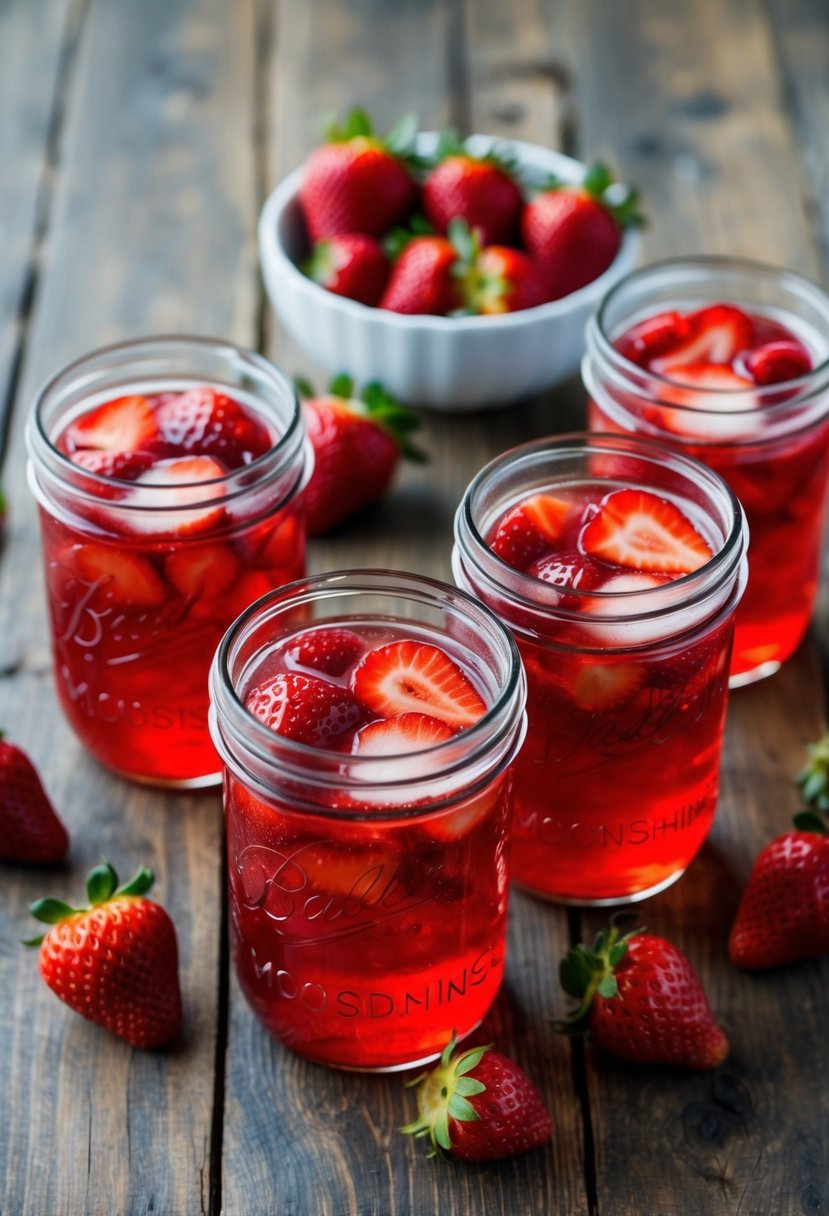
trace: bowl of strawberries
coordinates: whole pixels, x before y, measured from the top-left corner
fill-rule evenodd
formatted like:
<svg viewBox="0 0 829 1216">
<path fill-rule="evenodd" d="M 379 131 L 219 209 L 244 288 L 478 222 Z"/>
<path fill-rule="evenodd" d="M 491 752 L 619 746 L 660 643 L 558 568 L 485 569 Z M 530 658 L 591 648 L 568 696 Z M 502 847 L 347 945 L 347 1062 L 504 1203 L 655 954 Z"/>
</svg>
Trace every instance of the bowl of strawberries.
<svg viewBox="0 0 829 1216">
<path fill-rule="evenodd" d="M 584 347 L 584 329 L 591 313 L 612 284 L 633 268 L 637 248 L 635 191 L 614 181 L 607 167 L 587 165 L 537 145 L 474 134 L 461 142 L 454 133 L 417 132 L 412 118 L 403 119 L 383 138 L 375 135 L 366 114 L 358 110 L 273 191 L 262 210 L 259 229 L 260 257 L 266 289 L 277 315 L 298 345 L 327 370 L 363 381 L 378 380 L 400 400 L 438 409 L 464 411 L 506 404 L 550 388 L 576 372 Z"/>
</svg>

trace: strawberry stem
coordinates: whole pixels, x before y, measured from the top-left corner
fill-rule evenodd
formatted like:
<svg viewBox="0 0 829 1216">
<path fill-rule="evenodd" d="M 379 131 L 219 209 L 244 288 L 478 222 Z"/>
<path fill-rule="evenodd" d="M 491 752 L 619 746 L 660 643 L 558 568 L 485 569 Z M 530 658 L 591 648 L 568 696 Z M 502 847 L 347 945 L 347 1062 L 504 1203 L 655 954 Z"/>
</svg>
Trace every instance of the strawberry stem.
<svg viewBox="0 0 829 1216">
<path fill-rule="evenodd" d="M 805 802 L 817 810 L 824 812 L 829 811 L 829 733 L 826 733 L 816 742 L 807 745 L 807 763 L 795 779 L 801 789 Z"/>
<path fill-rule="evenodd" d="M 613 917 L 609 929 L 598 934 L 591 949 L 580 943 L 571 949 L 561 962 L 559 972 L 560 982 L 566 993 L 580 1001 L 579 1005 L 561 1022 L 554 1024 L 559 1032 L 571 1035 L 584 1034 L 588 1028 L 588 1014 L 594 998 L 598 995 L 605 999 L 611 999 L 617 995 L 618 985 L 614 972 L 626 955 L 630 939 L 644 931 L 640 927 L 623 934 L 619 919 Z"/>
</svg>

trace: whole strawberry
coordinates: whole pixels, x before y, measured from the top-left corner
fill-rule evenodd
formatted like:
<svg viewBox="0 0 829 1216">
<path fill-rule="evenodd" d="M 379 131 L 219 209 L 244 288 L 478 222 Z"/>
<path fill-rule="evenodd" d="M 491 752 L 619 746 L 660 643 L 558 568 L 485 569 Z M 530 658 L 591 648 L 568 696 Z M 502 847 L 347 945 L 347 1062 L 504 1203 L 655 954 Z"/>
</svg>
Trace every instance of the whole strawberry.
<svg viewBox="0 0 829 1216">
<path fill-rule="evenodd" d="M 522 194 L 511 172 L 511 166 L 494 152 L 482 157 L 471 156 L 453 133 L 448 133 L 442 138 L 437 154 L 439 163 L 430 172 L 423 187 L 422 206 L 426 217 L 438 233 L 445 234 L 453 218 L 461 218 L 473 229 L 478 230 L 482 245 L 510 243 L 517 237 L 523 203 Z"/>
<path fill-rule="evenodd" d="M 539 266 L 548 301 L 558 299 L 592 282 L 610 266 L 620 248 L 623 227 L 642 222 L 636 211 L 635 191 L 614 186 L 612 175 L 604 165 L 594 164 L 579 185 L 557 182 L 534 198 L 524 210 L 521 222 L 522 245 Z M 614 190 L 620 195 L 614 200 Z"/>
<path fill-rule="evenodd" d="M 497 1160 L 540 1147 L 550 1139 L 552 1132 L 551 1118 L 535 1086 L 521 1068 L 507 1057 L 486 1045 L 456 1054 L 454 1038 L 442 1053 L 438 1066 L 408 1084 L 417 1086 L 419 1119 L 399 1129 L 406 1134 L 429 1137 L 432 1147 L 429 1157 L 444 1152 L 462 1160 L 473 1161 Z"/>
<path fill-rule="evenodd" d="M 473 234 L 473 247 L 467 264 L 468 268 L 460 281 L 464 307 L 473 314 L 492 315 L 518 311 L 545 303 L 545 293 L 537 266 L 526 254 L 512 247 L 501 245 L 491 245 L 479 250 Z"/>
<path fill-rule="evenodd" d="M 414 119 L 407 115 L 382 139 L 375 134 L 369 116 L 362 109 L 354 109 L 347 117 L 343 127 L 332 125 L 327 132 L 328 142 L 312 153 L 306 162 L 299 199 L 312 243 L 336 234 L 357 233 L 379 236 L 404 218 L 414 204 L 417 192 L 403 159 L 410 151 L 414 133 Z"/>
<path fill-rule="evenodd" d="M 436 235 L 418 235 L 409 241 L 402 250 L 393 265 L 389 280 L 380 300 L 380 308 L 404 314 L 423 314 L 444 316 L 460 308 L 462 303 L 458 278 L 459 270 L 459 253 L 450 239 Z"/>
<path fill-rule="evenodd" d="M 130 882 L 119 888 L 116 871 L 106 862 L 93 868 L 86 881 L 89 906 L 77 909 L 50 897 L 30 905 L 35 918 L 52 926 L 43 936 L 26 944 L 40 945 L 39 962 L 42 978 L 63 1002 L 85 1017 L 139 1048 L 161 1047 L 176 1037 L 181 1027 L 182 1007 L 178 973 L 178 947 L 175 929 L 165 909 L 144 897 L 155 879 L 151 871 L 142 866 Z"/>
<path fill-rule="evenodd" d="M 564 991 L 580 1000 L 580 1006 L 557 1028 L 569 1034 L 589 1033 L 594 1042 L 609 1054 L 639 1063 L 670 1065 L 694 1069 L 712 1069 L 723 1062 L 729 1051 L 727 1039 L 715 1020 L 697 974 L 686 957 L 667 940 L 636 930 L 624 936 L 615 924 L 598 935 L 592 949 L 579 944 L 561 961 L 560 978 Z"/>
<path fill-rule="evenodd" d="M 55 812 L 32 763 L 21 749 L 5 740 L 0 732 L 0 859 L 34 863 L 48 863 L 60 861 L 67 853 L 69 842 L 67 831 Z"/>
<path fill-rule="evenodd" d="M 389 262 L 379 242 L 373 237 L 359 233 L 349 233 L 330 237 L 317 243 L 302 268 L 305 274 L 328 291 L 371 306 L 378 305 L 389 275 Z"/>
<path fill-rule="evenodd" d="M 419 424 L 414 415 L 400 406 L 375 382 L 364 387 L 361 397 L 355 397 L 352 380 L 342 375 L 333 381 L 328 394 L 315 397 L 307 384 L 299 387 L 308 395 L 302 404 L 305 427 L 315 455 L 314 471 L 304 493 L 308 533 L 315 536 L 328 531 L 343 520 L 379 498 L 387 489 L 401 456 L 421 462 L 425 456 L 409 442 L 408 434 Z"/>
</svg>

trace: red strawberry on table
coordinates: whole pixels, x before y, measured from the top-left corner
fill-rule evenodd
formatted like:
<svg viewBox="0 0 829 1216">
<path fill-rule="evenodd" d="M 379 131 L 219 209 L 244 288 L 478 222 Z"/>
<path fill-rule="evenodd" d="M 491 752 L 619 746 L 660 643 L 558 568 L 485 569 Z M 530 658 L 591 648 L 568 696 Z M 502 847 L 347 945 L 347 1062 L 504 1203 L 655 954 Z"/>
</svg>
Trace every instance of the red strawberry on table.
<svg viewBox="0 0 829 1216">
<path fill-rule="evenodd" d="M 588 169 L 581 183 L 573 184 L 555 181 L 550 188 L 535 196 L 525 208 L 521 221 L 522 245 L 539 266 L 548 300 L 558 299 L 592 282 L 610 266 L 620 248 L 623 228 L 642 221 L 636 210 L 636 194 L 632 189 L 615 186 L 612 175 L 606 166 L 596 163 Z"/>
<path fill-rule="evenodd" d="M 418 462 L 425 457 L 409 440 L 409 433 L 419 425 L 415 415 L 404 409 L 376 383 L 366 385 L 359 397 L 355 396 L 353 382 L 345 375 L 333 380 L 327 395 L 315 396 L 309 384 L 301 383 L 297 386 L 306 396 L 302 403 L 303 416 L 309 440 L 314 450 L 315 464 L 312 476 L 304 492 L 308 533 L 318 536 L 379 498 L 388 487 L 401 456 Z"/>
<path fill-rule="evenodd" d="M 352 674 L 352 690 L 359 701 L 371 712 L 385 718 L 408 713 L 425 714 L 437 719 L 454 729 L 462 729 L 472 725 L 487 711 L 485 702 L 458 664 L 442 649 L 429 643 L 406 638 L 370 650 L 357 665 Z"/>
<path fill-rule="evenodd" d="M 0 731 L 0 859 L 34 863 L 48 863 L 60 861 L 67 853 L 69 842 L 67 831 L 55 812 L 32 762 L 20 748 L 6 741 Z"/>
<path fill-rule="evenodd" d="M 710 547 L 683 512 L 672 502 L 648 491 L 631 488 L 610 492 L 602 501 L 593 517 L 583 527 L 580 537 L 580 546 L 586 554 L 596 559 L 641 571 L 679 575 L 690 573 L 708 561 L 712 556 Z"/>
<path fill-rule="evenodd" d="M 42 978 L 61 1000 L 82 1015 L 139 1048 L 154 1048 L 166 1045 L 178 1035 L 183 1017 L 178 972 L 178 946 L 175 928 L 165 909 L 144 897 L 155 879 L 151 871 L 142 866 L 131 881 L 119 888 L 117 872 L 106 862 L 93 868 L 87 879 L 88 906 L 76 909 L 57 899 L 47 898 L 30 905 L 33 916 L 52 927 L 41 937 L 26 944 L 40 946 L 39 963 Z"/>
<path fill-rule="evenodd" d="M 525 1072 L 513 1061 L 490 1046 L 479 1047 L 457 1053 L 454 1038 L 442 1053 L 439 1064 L 408 1084 L 417 1085 L 418 1119 L 400 1129 L 405 1134 L 429 1138 L 432 1146 L 429 1156 L 447 1153 L 460 1160 L 473 1161 L 497 1160 L 540 1147 L 551 1138 L 552 1120 L 537 1089 Z"/>
<path fill-rule="evenodd" d="M 330 292 L 355 300 L 369 306 L 378 305 L 389 275 L 390 265 L 382 246 L 374 237 L 360 233 L 347 233 L 329 237 L 317 243 L 302 268 L 307 276 Z"/>
<path fill-rule="evenodd" d="M 422 204 L 426 217 L 438 233 L 445 234 L 452 220 L 457 217 L 465 220 L 470 229 L 477 229 L 482 245 L 510 243 L 516 238 L 523 204 L 521 192 L 512 174 L 510 163 L 493 152 L 484 156 L 472 156 L 453 132 L 443 135 L 436 154 L 439 163 L 430 171 L 423 187 Z"/>
<path fill-rule="evenodd" d="M 461 307 L 462 300 L 456 269 L 459 263 L 459 252 L 448 238 L 435 235 L 416 235 L 402 250 L 393 265 L 388 283 L 381 297 L 379 306 L 384 309 L 404 314 L 445 316 Z"/>
<path fill-rule="evenodd" d="M 809 762 L 796 779 L 810 808 L 794 816 L 795 828 L 772 841 L 758 855 L 748 879 L 729 937 L 728 950 L 731 961 L 744 970 L 762 970 L 829 954 L 829 835 L 826 818 L 821 812 L 829 811 L 829 739 L 828 735 L 808 748 Z"/>
<path fill-rule="evenodd" d="M 363 233 L 378 237 L 404 218 L 415 202 L 416 189 L 403 160 L 410 152 L 415 130 L 414 118 L 406 116 L 382 139 L 375 134 L 369 116 L 359 108 L 351 111 L 342 127 L 332 125 L 327 132 L 328 142 L 310 155 L 306 162 L 299 198 L 311 241 L 315 243 L 323 238 L 345 233 Z"/>
<path fill-rule="evenodd" d="M 727 1039 L 715 1020 L 698 976 L 685 956 L 665 939 L 636 930 L 623 936 L 617 925 L 598 935 L 592 949 L 577 944 L 560 963 L 560 980 L 565 992 L 581 1001 L 579 1005 L 557 1029 L 573 1035 L 589 1032 L 591 1039 L 609 1054 L 638 1063 L 669 1065 L 695 1069 L 710 1069 L 722 1064 L 729 1051 Z"/>
</svg>

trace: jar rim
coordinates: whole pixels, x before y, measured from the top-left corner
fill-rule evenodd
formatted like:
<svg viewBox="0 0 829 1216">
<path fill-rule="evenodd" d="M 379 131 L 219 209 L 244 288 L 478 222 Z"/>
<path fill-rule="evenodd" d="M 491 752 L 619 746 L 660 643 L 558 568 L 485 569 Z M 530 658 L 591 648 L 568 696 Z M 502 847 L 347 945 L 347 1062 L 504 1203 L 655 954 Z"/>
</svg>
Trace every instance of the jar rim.
<svg viewBox="0 0 829 1216">
<path fill-rule="evenodd" d="M 516 721 L 523 720 L 526 678 L 513 635 L 487 606 L 457 587 L 427 576 L 388 569 L 355 568 L 306 577 L 269 592 L 246 608 L 229 627 L 217 648 L 210 671 L 211 727 L 217 747 L 227 764 L 227 752 L 234 749 L 294 779 L 318 788 L 343 789 L 358 798 L 361 790 L 380 796 L 384 789 L 412 789 L 450 778 L 469 767 L 471 761 L 494 755 L 495 767 L 488 765 L 479 785 L 487 783 L 511 761 L 516 751 Z M 247 709 L 238 690 L 232 666 L 254 628 L 306 603 L 367 595 L 377 598 L 385 595 L 437 609 L 448 602 L 474 625 L 486 625 L 490 642 L 497 642 L 507 676 L 498 680 L 497 694 L 480 719 L 447 741 L 413 752 L 395 753 L 384 757 L 352 755 L 299 742 L 270 729 Z M 369 779 L 369 770 L 404 759 L 411 762 L 421 756 L 430 763 L 427 774 L 381 781 Z M 432 798 L 427 806 L 396 805 L 374 812 L 379 818 L 429 814 L 440 804 Z M 325 627 L 329 620 L 323 617 L 303 623 L 303 628 Z M 445 801 L 457 801 L 459 787 L 453 786 Z M 346 818 L 349 812 L 339 807 L 328 812 Z M 401 625 L 418 624 L 416 618 L 401 618 Z M 388 625 L 393 618 L 368 612 Z M 474 782 L 463 786 L 464 793 L 474 792 Z M 313 813 L 325 813 L 325 808 L 314 805 Z M 347 761 L 349 773 L 341 771 Z M 356 816 L 365 817 L 365 807 Z"/>
<path fill-rule="evenodd" d="M 565 622 L 583 621 L 582 604 L 601 598 L 609 607 L 638 601 L 644 611 L 596 614 L 595 623 L 602 626 L 625 625 L 658 619 L 703 603 L 738 571 L 747 549 L 747 527 L 742 506 L 724 479 L 705 465 L 654 439 L 598 432 L 571 432 L 534 440 L 505 451 L 482 468 L 468 486 L 455 515 L 456 552 L 474 567 L 475 576 L 498 596 L 507 598 L 510 604 L 532 612 L 542 610 Z M 567 597 L 573 599 L 575 607 L 562 606 L 557 590 L 531 575 L 509 565 L 490 548 L 473 513 L 477 495 L 503 470 L 526 462 L 529 469 L 536 459 L 568 452 L 638 458 L 676 471 L 719 497 L 723 505 L 725 537 L 719 549 L 698 569 L 659 586 L 633 591 L 602 592 L 567 587 Z"/>
<path fill-rule="evenodd" d="M 291 412 L 286 425 L 274 444 L 248 464 L 211 479 L 177 483 L 173 486 L 151 482 L 141 485 L 145 500 L 138 504 L 117 502 L 112 505 L 119 511 L 139 512 L 190 511 L 215 502 L 215 486 L 226 487 L 223 501 L 234 498 L 258 484 L 260 476 L 275 477 L 284 472 L 299 454 L 303 454 L 303 468 L 299 471 L 297 484 L 288 491 L 286 498 L 297 492 L 310 476 L 309 458 L 310 450 L 305 438 L 299 397 L 289 377 L 276 365 L 259 353 L 224 339 L 188 334 L 162 334 L 127 340 L 99 347 L 64 364 L 43 383 L 36 394 L 26 429 L 27 446 L 36 474 L 41 468 L 83 501 L 100 503 L 101 493 L 114 486 L 132 486 L 134 482 L 98 474 L 77 464 L 56 446 L 48 432 L 43 409 L 56 394 L 70 391 L 86 370 L 91 377 L 97 364 L 134 356 L 137 360 L 157 354 L 173 355 L 180 351 L 182 356 L 182 374 L 187 374 L 186 353 L 208 352 L 254 370 L 290 402 Z M 199 488 L 205 491 L 205 498 L 190 498 L 184 505 L 175 503 L 176 495 Z M 123 378 L 125 384 L 142 373 L 139 365 Z M 205 384 L 217 383 L 208 376 Z M 232 392 L 233 385 L 222 385 Z"/>
<path fill-rule="evenodd" d="M 789 285 L 814 304 L 823 307 L 829 323 L 829 297 L 818 284 L 799 272 L 755 260 L 724 255 L 690 255 L 683 257 L 662 259 L 634 269 L 618 280 L 605 295 L 588 323 L 586 335 L 588 358 L 593 356 L 611 371 L 627 388 L 633 383 L 636 392 L 656 404 L 660 403 L 659 389 L 676 389 L 677 381 L 635 363 L 620 352 L 613 343 L 607 323 L 607 314 L 630 287 L 677 272 L 734 272 L 759 279 L 775 277 L 784 289 Z M 778 415 L 799 408 L 829 386 L 829 347 L 826 356 L 808 372 L 780 383 L 727 389 L 694 387 L 694 395 L 702 400 L 726 400 L 750 393 L 760 399 L 764 414 Z M 707 409 L 703 406 L 675 403 L 671 401 L 670 408 L 690 414 L 711 414 L 730 416 L 747 412 L 742 410 Z M 652 383 L 655 391 L 651 396 L 642 387 Z M 783 390 L 787 395 L 786 400 L 776 400 Z"/>
</svg>

